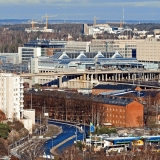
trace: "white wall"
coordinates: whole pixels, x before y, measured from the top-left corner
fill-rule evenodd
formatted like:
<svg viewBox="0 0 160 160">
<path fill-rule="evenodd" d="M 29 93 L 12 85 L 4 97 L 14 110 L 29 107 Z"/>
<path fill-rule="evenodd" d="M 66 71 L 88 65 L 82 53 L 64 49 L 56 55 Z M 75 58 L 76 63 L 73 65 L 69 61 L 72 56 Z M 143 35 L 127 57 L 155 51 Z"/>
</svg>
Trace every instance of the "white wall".
<svg viewBox="0 0 160 160">
<path fill-rule="evenodd" d="M 33 109 L 25 109 L 23 113 L 24 115 L 25 116 L 32 120 L 32 124 L 35 125 L 35 110 Z"/>
</svg>

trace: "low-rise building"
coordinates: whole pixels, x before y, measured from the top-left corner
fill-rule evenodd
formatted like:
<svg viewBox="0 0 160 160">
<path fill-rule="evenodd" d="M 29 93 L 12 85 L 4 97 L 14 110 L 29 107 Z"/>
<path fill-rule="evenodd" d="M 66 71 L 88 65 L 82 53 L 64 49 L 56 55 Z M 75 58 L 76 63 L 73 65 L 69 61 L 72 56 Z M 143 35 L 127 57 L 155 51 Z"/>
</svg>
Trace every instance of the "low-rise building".
<svg viewBox="0 0 160 160">
<path fill-rule="evenodd" d="M 110 97 L 108 98 L 104 98 L 104 102 L 103 107 L 104 107 L 104 111 L 103 116 L 104 114 L 103 123 L 110 123 L 114 126 L 119 127 L 142 127 L 143 125 L 143 105 L 136 101 L 131 100 L 133 99 L 128 98 Z"/>
<path fill-rule="evenodd" d="M 122 92 L 125 92 L 127 90 L 139 90 L 140 88 L 135 85 L 134 86 L 132 85 L 126 85 L 120 84 L 114 85 L 110 84 L 104 85 L 106 84 L 100 84 L 92 88 L 92 94 L 95 95 L 103 94 L 103 92 L 105 96 L 105 92 L 113 92 L 111 93 L 120 91 Z"/>
</svg>

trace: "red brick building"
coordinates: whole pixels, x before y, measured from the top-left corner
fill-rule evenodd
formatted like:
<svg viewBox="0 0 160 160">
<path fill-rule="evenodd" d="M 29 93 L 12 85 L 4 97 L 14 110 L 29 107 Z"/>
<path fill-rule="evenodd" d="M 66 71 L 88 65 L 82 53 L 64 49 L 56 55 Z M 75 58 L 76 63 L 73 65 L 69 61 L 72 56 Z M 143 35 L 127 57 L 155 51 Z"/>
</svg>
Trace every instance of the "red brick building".
<svg viewBox="0 0 160 160">
<path fill-rule="evenodd" d="M 133 99 L 128 98 L 110 97 L 109 98 L 105 98 L 103 105 L 104 109 L 103 119 L 103 123 L 110 123 L 114 126 L 119 127 L 142 127 L 143 125 L 143 113 L 144 115 L 143 109 L 143 105 L 136 101 L 131 100 Z"/>
</svg>

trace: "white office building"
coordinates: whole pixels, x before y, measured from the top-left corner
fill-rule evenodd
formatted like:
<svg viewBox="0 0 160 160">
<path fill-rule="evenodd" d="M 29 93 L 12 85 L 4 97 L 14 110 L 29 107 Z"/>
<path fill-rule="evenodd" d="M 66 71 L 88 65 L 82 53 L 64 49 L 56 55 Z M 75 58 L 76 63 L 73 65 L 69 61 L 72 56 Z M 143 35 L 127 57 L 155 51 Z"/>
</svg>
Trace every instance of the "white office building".
<svg viewBox="0 0 160 160">
<path fill-rule="evenodd" d="M 18 50 L 19 57 L 20 63 L 28 63 L 31 58 L 34 57 L 40 57 L 41 55 L 41 48 L 39 47 L 19 47 Z"/>
<path fill-rule="evenodd" d="M 14 118 L 19 119 L 24 116 L 23 115 L 23 80 L 20 76 L 9 73 L 0 73 L 0 110 L 2 110 L 5 114 L 7 119 L 13 120 L 12 119 Z"/>
<path fill-rule="evenodd" d="M 80 51 L 89 52 L 90 50 L 90 43 L 92 42 L 88 42 L 76 41 L 68 41 L 65 48 L 65 52 L 75 52 Z"/>
</svg>

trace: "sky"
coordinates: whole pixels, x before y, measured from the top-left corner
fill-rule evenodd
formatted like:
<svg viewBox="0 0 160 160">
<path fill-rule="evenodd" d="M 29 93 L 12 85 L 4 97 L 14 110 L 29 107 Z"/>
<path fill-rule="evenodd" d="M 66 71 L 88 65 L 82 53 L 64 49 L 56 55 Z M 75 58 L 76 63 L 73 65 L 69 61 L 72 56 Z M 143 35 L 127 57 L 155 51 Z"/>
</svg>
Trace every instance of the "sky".
<svg viewBox="0 0 160 160">
<path fill-rule="evenodd" d="M 123 17 L 123 5 L 124 7 L 124 21 L 127 20 L 160 20 L 160 0 L 0 0 L 0 19 L 36 19 L 42 20 L 42 16 L 47 14 L 51 16 L 56 15 L 56 17 L 50 17 L 51 20 L 91 20 L 95 17 L 101 20 L 113 20 L 122 21 Z"/>
</svg>

